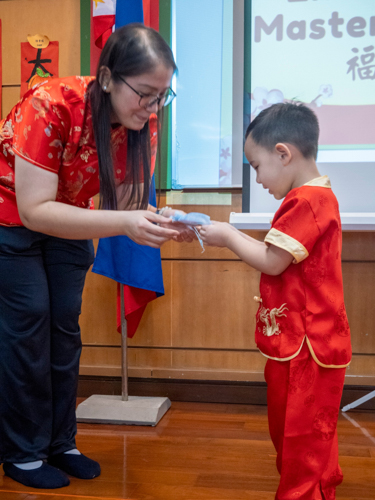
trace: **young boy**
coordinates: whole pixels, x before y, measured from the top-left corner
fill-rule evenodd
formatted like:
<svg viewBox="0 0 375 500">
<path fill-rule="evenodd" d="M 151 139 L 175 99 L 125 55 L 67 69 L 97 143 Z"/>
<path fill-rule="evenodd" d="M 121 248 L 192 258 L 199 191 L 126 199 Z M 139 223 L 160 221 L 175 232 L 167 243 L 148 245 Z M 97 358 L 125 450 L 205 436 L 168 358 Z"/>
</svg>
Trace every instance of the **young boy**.
<svg viewBox="0 0 375 500">
<path fill-rule="evenodd" d="M 262 354 L 268 358 L 265 370 L 265 378 L 268 385 L 268 412 L 270 435 L 277 452 L 277 468 L 281 475 L 276 500 L 335 500 L 335 490 L 343 478 L 338 462 L 337 421 L 346 368 L 351 360 L 350 332 L 344 304 L 341 265 L 341 226 L 338 205 L 327 176 L 320 177 L 315 161 L 318 147 L 319 126 L 315 114 L 304 105 L 284 103 L 274 105 L 260 113 L 249 126 L 246 133 L 245 154 L 256 175 L 256 180 L 277 199 L 285 198 L 275 215 L 264 242 L 257 241 L 225 223 L 214 223 L 201 228 L 200 233 L 204 242 L 209 245 L 227 247 L 248 264 L 261 271 L 259 307 L 257 314 L 256 343 Z"/>
</svg>

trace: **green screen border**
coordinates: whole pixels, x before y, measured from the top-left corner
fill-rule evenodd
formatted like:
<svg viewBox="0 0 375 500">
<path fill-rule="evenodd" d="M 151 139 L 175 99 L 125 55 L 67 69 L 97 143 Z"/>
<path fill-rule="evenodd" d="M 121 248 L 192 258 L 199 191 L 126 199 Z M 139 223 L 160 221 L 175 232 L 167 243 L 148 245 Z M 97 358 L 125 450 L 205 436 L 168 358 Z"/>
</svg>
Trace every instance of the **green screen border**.
<svg viewBox="0 0 375 500">
<path fill-rule="evenodd" d="M 80 72 L 81 76 L 90 76 L 90 32 L 91 4 L 91 0 L 80 0 L 80 63 Z"/>
<path fill-rule="evenodd" d="M 159 180 L 158 170 L 156 171 L 155 178 L 156 187 L 166 190 L 170 190 L 172 186 L 171 159 L 171 105 L 165 108 L 164 121 L 162 131 L 161 153 L 160 156 L 161 166 L 160 171 L 161 177 Z M 170 47 L 171 45 L 171 0 L 159 0 L 159 32 L 163 37 Z"/>
</svg>

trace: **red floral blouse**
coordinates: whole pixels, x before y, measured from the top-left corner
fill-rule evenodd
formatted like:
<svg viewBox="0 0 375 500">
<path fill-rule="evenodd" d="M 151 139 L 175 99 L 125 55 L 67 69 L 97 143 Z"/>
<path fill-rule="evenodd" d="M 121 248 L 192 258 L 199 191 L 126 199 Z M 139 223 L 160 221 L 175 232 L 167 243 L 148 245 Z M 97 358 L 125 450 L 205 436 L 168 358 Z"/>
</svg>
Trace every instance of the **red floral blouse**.
<svg viewBox="0 0 375 500">
<path fill-rule="evenodd" d="M 18 226 L 22 225 L 17 208 L 16 200 L 14 167 L 16 155 L 43 169 L 56 173 L 59 179 L 56 201 L 84 208 L 90 208 L 91 198 L 99 192 L 99 183 L 98 160 L 92 125 L 92 117 L 89 102 L 87 98 L 87 86 L 94 77 L 74 77 L 47 80 L 26 93 L 23 98 L 0 123 L 0 225 L 11 226 Z M 112 130 L 111 134 L 116 185 L 125 182 L 127 149 L 127 128 L 120 126 Z M 150 119 L 151 143 L 151 170 L 154 171 L 157 143 L 157 120 L 155 114 Z"/>
</svg>

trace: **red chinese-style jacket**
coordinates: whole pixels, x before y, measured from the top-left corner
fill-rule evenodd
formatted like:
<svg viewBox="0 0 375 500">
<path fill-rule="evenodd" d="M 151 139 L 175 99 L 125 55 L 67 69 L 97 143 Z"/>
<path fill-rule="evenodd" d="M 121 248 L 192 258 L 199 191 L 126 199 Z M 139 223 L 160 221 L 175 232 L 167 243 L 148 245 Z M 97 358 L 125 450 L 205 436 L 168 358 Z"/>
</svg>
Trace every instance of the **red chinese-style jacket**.
<svg viewBox="0 0 375 500">
<path fill-rule="evenodd" d="M 298 355 L 305 341 L 315 361 L 323 367 L 340 368 L 348 366 L 351 359 L 350 331 L 344 304 L 341 259 L 342 234 L 338 202 L 331 189 L 330 180 L 326 175 L 312 180 L 306 184 L 289 192 L 273 219 L 271 229 L 266 236 L 265 242 L 284 249 L 293 255 L 294 261 L 284 272 L 277 276 L 261 274 L 259 307 L 256 319 L 256 343 L 262 354 L 274 360 L 287 361 Z"/>
</svg>

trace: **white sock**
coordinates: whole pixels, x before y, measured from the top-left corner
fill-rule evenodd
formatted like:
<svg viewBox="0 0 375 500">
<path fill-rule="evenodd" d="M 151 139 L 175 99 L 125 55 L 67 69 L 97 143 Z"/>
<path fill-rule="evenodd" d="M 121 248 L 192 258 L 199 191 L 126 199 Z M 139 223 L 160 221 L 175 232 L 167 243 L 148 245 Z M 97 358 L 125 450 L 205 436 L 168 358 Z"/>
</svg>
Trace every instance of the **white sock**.
<svg viewBox="0 0 375 500">
<path fill-rule="evenodd" d="M 80 455 L 81 453 L 77 450 L 79 449 L 74 448 L 76 449 L 72 449 L 65 452 L 63 453 L 65 454 Z"/>
<path fill-rule="evenodd" d="M 36 460 L 38 461 L 34 461 L 25 463 L 13 463 L 13 465 L 20 469 L 25 470 L 33 470 L 38 468 L 42 466 L 43 463 L 42 460 Z"/>
</svg>

